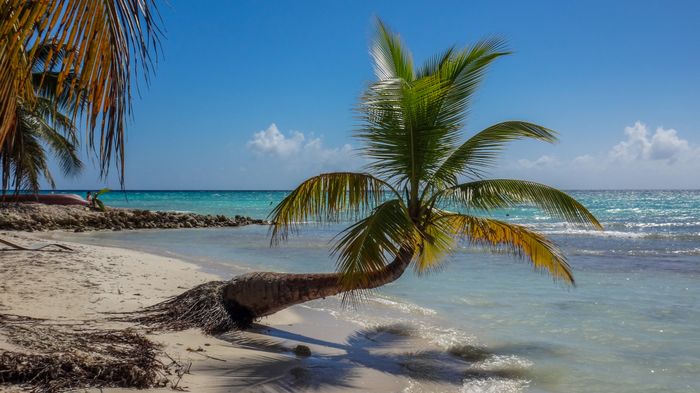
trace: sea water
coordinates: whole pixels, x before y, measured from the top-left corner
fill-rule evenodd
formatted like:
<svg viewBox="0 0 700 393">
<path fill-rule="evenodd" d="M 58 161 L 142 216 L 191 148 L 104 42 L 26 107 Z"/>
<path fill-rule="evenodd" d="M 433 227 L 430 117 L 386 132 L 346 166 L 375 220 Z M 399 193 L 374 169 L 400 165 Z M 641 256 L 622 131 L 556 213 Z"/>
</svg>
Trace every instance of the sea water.
<svg viewBox="0 0 700 393">
<path fill-rule="evenodd" d="M 410 271 L 399 280 L 378 290 L 357 310 L 342 308 L 332 302 L 317 302 L 312 305 L 365 326 L 400 323 L 410 327 L 446 351 L 478 349 L 478 353 L 487 353 L 472 362 L 454 391 L 481 392 L 700 392 L 700 191 L 570 191 L 605 225 L 605 232 L 583 230 L 558 221 L 535 209 L 521 208 L 493 212 L 492 217 L 530 226 L 550 236 L 564 251 L 574 269 L 577 286 L 567 287 L 542 274 L 534 274 L 530 265 L 506 255 L 496 255 L 462 246 L 447 258 L 440 270 L 419 276 Z M 198 262 L 224 275 L 253 270 L 300 272 L 333 271 L 334 262 L 328 251 L 333 237 L 343 225 L 320 226 L 308 224 L 302 233 L 285 244 L 271 249 L 266 226 L 189 230 L 101 232 L 79 235 L 82 240 L 139 248 L 148 251 L 173 254 Z M 102 198 L 109 206 L 247 216 L 263 219 L 288 192 L 282 191 L 133 191 L 109 193 Z M 418 379 L 407 390 L 425 391 Z"/>
</svg>

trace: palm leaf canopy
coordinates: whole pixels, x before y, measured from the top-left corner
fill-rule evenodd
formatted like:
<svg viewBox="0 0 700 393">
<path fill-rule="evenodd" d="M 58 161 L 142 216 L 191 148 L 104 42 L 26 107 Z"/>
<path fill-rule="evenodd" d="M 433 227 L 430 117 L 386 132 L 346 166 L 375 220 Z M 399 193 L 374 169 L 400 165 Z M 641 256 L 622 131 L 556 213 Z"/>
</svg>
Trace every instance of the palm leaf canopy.
<svg viewBox="0 0 700 393">
<path fill-rule="evenodd" d="M 509 54 L 502 39 L 487 38 L 463 49 L 450 48 L 416 69 L 410 53 L 398 36 L 378 20 L 376 34 L 371 50 L 377 80 L 368 86 L 357 108 L 361 124 L 355 135 L 362 144 L 360 151 L 369 162 L 365 173 L 326 173 L 307 180 L 290 193 L 271 213 L 273 243 L 286 238 L 288 231 L 307 221 L 321 222 L 356 221 L 336 237 L 333 250 L 342 282 L 348 289 L 361 288 L 368 274 L 383 268 L 404 249 L 412 250 L 414 270 L 421 272 L 436 268 L 459 240 L 527 259 L 537 269 L 550 273 L 554 278 L 573 284 L 574 278 L 564 255 L 551 241 L 529 228 L 489 218 L 488 213 L 496 209 L 527 205 L 541 209 L 553 217 L 578 225 L 601 229 L 601 225 L 585 207 L 562 191 L 534 182 L 504 179 L 486 180 L 481 177 L 494 164 L 499 152 L 511 141 L 525 138 L 551 142 L 556 141 L 556 132 L 525 121 L 503 121 L 476 133 L 464 140 L 464 126 L 471 102 L 489 67 L 496 59 Z M 463 214 L 445 210 L 456 205 Z"/>
<path fill-rule="evenodd" d="M 19 99 L 16 108 L 17 123 L 14 130 L 0 145 L 0 168 L 2 172 L 2 180 L 0 186 L 4 192 L 12 187 L 16 193 L 22 190 L 39 192 L 41 178 L 45 178 L 51 188 L 55 188 L 54 180 L 49 168 L 46 152 L 46 147 L 52 153 L 64 175 L 71 176 L 80 172 L 83 165 L 78 153 L 79 142 L 76 128 L 71 117 L 62 111 L 69 110 L 70 102 L 65 90 L 61 95 L 57 95 L 58 87 L 56 83 L 57 75 L 53 69 L 54 65 L 45 66 L 46 54 L 56 49 L 54 45 L 37 44 L 41 47 L 33 52 L 37 53 L 32 70 L 32 83 L 35 95 L 33 104 Z M 59 51 L 55 58 L 60 59 L 63 55 L 63 51 Z"/>
<path fill-rule="evenodd" d="M 56 91 L 57 102 L 74 122 L 79 116 L 85 124 L 87 144 L 98 156 L 102 174 L 106 175 L 115 160 L 123 182 L 125 128 L 131 108 L 132 89 L 138 75 L 147 77 L 155 62 L 161 34 L 158 24 L 159 17 L 154 0 L 43 0 L 39 1 L 17 0 L 0 0 L 0 144 L 2 144 L 22 127 L 17 106 L 34 107 L 36 100 L 33 75 L 36 66 L 48 71 L 41 78 L 41 83 Z M 76 73 L 83 77 L 75 78 Z"/>
</svg>

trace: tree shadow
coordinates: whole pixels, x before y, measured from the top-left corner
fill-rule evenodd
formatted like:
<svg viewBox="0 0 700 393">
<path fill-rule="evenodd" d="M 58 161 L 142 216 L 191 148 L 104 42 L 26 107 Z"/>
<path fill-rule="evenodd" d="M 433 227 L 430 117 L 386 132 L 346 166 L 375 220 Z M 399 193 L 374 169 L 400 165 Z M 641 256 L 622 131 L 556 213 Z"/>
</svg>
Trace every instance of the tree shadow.
<svg viewBox="0 0 700 393">
<path fill-rule="evenodd" d="M 316 338 L 274 327 L 255 325 L 250 332 L 230 332 L 219 337 L 238 347 L 278 354 L 287 354 L 293 362 L 283 377 L 265 383 L 266 388 L 281 392 L 307 390 L 322 391 L 327 388 L 354 387 L 364 368 L 390 375 L 409 378 L 416 381 L 461 386 L 466 380 L 495 378 L 500 379 L 527 379 L 527 370 L 520 367 L 498 367 L 494 369 L 483 369 L 475 366 L 493 356 L 494 352 L 475 346 L 464 345 L 445 351 L 433 346 L 427 347 L 424 342 L 412 351 L 414 340 L 417 344 L 419 339 L 410 326 L 396 324 L 358 330 L 346 338 L 344 344 Z M 280 360 L 272 358 L 262 358 L 257 361 L 247 363 L 231 371 L 241 376 L 258 374 Z M 316 351 L 309 357 L 296 357 L 291 347 L 285 346 L 284 340 L 330 349 L 326 351 Z"/>
</svg>

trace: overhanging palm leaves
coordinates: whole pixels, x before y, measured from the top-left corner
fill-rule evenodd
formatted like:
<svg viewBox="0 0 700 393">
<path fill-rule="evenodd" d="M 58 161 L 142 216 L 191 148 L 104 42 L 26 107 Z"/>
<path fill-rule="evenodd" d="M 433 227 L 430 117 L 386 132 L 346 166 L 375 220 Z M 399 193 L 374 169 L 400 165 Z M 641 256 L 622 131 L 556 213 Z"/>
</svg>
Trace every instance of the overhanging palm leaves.
<svg viewBox="0 0 700 393">
<path fill-rule="evenodd" d="M 45 146 L 51 151 L 64 175 L 70 176 L 78 173 L 82 168 L 82 163 L 78 154 L 78 143 L 76 131 L 68 119 L 59 114 L 50 114 L 45 113 L 47 105 L 53 110 L 53 106 L 48 99 L 43 98 L 38 101 L 43 109 L 24 110 L 23 106 L 18 107 L 18 116 L 19 122 L 17 131 L 3 143 L 0 149 L 0 165 L 2 169 L 2 189 L 28 190 L 35 193 L 39 190 L 41 177 L 45 178 L 51 188 L 55 188 L 54 180 L 49 167 Z"/>
<path fill-rule="evenodd" d="M 36 101 L 31 74 L 37 58 L 42 58 L 44 69 L 59 62 L 62 66 L 54 72 L 56 95 L 74 104 L 66 111 L 74 121 L 80 115 L 85 122 L 88 145 L 97 151 L 103 175 L 107 173 L 116 153 L 118 169 L 124 167 L 124 132 L 131 103 L 131 91 L 134 74 L 142 73 L 147 76 L 154 63 L 160 33 L 157 23 L 159 17 L 153 0 L 43 0 L 39 1 L 17 0 L 0 0 L 0 145 L 22 126 L 16 111 L 20 101 L 30 108 Z M 46 52 L 41 52 L 42 44 L 53 43 L 56 47 Z M 79 80 L 71 77 L 76 73 L 83 75 Z"/>
<path fill-rule="evenodd" d="M 16 191 L 23 190 L 37 192 L 40 187 L 40 178 L 45 178 L 51 187 L 55 189 L 55 184 L 49 168 L 45 148 L 49 149 L 56 159 L 60 168 L 65 175 L 75 175 L 83 168 L 78 153 L 79 142 L 76 128 L 70 116 L 61 112 L 74 100 L 65 94 L 57 95 L 58 87 L 55 82 L 56 76 L 52 66 L 45 69 L 41 54 L 54 50 L 53 45 L 41 45 L 33 70 L 32 79 L 36 95 L 31 103 L 18 99 L 15 130 L 0 145 L 0 168 L 2 172 L 2 191 L 12 188 Z M 57 58 L 63 57 L 63 51 L 58 51 Z M 45 80 L 51 81 L 48 83 L 41 83 Z M 75 75 L 71 79 L 77 79 Z"/>
<path fill-rule="evenodd" d="M 526 227 L 471 214 L 524 205 L 534 206 L 557 218 L 576 224 L 601 229 L 600 223 L 586 208 L 564 192 L 533 182 L 506 179 L 486 180 L 480 179 L 508 142 L 524 138 L 555 142 L 557 133 L 542 126 L 522 121 L 508 121 L 491 126 L 462 142 L 462 134 L 470 103 L 490 64 L 496 59 L 509 53 L 500 39 L 488 38 L 462 50 L 451 48 L 429 61 L 416 72 L 411 55 L 399 37 L 378 20 L 376 37 L 371 53 L 377 78 L 363 95 L 358 110 L 362 124 L 356 135 L 363 145 L 361 151 L 368 160 L 367 173 L 339 173 L 319 175 L 304 182 L 281 202 L 271 214 L 273 243 L 286 238 L 289 229 L 309 220 L 324 221 L 359 220 L 337 235 L 333 250 L 343 286 L 348 290 L 368 288 L 367 277 L 387 267 L 390 261 L 409 250 L 415 270 L 421 272 L 437 268 L 445 254 L 453 250 L 456 240 L 463 239 L 469 243 L 526 258 L 536 269 L 548 271 L 554 278 L 573 284 L 574 280 L 569 265 L 560 250 L 548 239 Z M 455 205 L 468 211 L 467 215 L 444 210 Z M 464 177 L 473 178 L 471 182 L 459 183 Z"/>
<path fill-rule="evenodd" d="M 369 174 L 344 172 L 322 174 L 311 178 L 303 182 L 279 204 L 275 207 L 271 215 L 276 218 L 271 237 L 273 244 L 279 240 L 286 239 L 290 231 L 298 230 L 298 225 L 309 221 L 324 222 L 336 222 L 360 218 L 368 213 L 381 202 L 384 192 L 389 191 L 398 196 L 393 187 L 387 183 Z"/>
<path fill-rule="evenodd" d="M 566 259 L 559 249 L 545 237 L 523 226 L 492 219 L 458 214 L 443 214 L 436 220 L 447 222 L 456 235 L 475 245 L 488 247 L 495 251 L 504 251 L 530 260 L 536 269 L 549 272 L 556 279 L 561 279 L 569 283 L 574 284 L 574 278 Z"/>
</svg>

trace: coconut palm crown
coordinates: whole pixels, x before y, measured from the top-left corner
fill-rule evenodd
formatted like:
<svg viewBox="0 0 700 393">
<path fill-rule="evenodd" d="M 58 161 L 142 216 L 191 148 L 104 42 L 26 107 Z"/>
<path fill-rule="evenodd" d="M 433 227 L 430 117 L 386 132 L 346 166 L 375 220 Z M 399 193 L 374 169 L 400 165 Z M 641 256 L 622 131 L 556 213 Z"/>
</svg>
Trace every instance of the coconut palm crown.
<svg viewBox="0 0 700 393">
<path fill-rule="evenodd" d="M 40 188 L 40 178 L 44 178 L 52 189 L 56 187 L 50 170 L 47 149 L 51 152 L 64 175 L 69 176 L 77 175 L 82 169 L 83 165 L 78 153 L 79 144 L 77 129 L 68 111 L 76 102 L 80 104 L 82 99 L 80 95 L 72 96 L 65 91 L 58 93 L 60 84 L 69 85 L 79 78 L 75 72 L 69 73 L 65 80 L 60 81 L 58 69 L 66 55 L 67 51 L 58 49 L 56 44 L 38 44 L 36 49 L 32 48 L 27 52 L 35 54 L 32 64 L 32 83 L 34 96 L 32 102 L 17 97 L 15 131 L 0 143 L 0 190 L 4 193 L 11 188 L 16 192 L 24 190 L 36 193 Z"/>
<path fill-rule="evenodd" d="M 357 109 L 362 124 L 355 135 L 362 143 L 361 152 L 369 161 L 364 173 L 339 172 L 320 174 L 301 183 L 272 212 L 271 242 L 276 244 L 301 228 L 300 223 L 311 221 L 330 222 L 357 221 L 337 235 L 333 247 L 341 284 L 350 291 L 372 287 L 367 280 L 402 255 L 408 255 L 412 266 L 419 273 L 435 269 L 460 240 L 502 252 L 508 252 L 531 262 L 536 269 L 548 272 L 552 277 L 574 285 L 574 277 L 564 255 L 549 239 L 527 227 L 491 218 L 488 213 L 495 210 L 531 204 L 556 218 L 578 225 L 601 229 L 601 224 L 586 208 L 569 195 L 552 187 L 528 181 L 505 179 L 483 179 L 485 171 L 495 163 L 499 153 L 509 141 L 528 138 L 552 143 L 556 141 L 556 132 L 538 125 L 522 121 L 503 121 L 476 133 L 464 141 L 463 131 L 470 104 L 489 66 L 497 59 L 508 54 L 503 40 L 495 38 L 483 39 L 463 49 L 450 48 L 429 60 L 421 67 L 414 66 L 411 55 L 400 38 L 378 20 L 376 37 L 371 50 L 377 80 L 368 86 Z M 449 211 L 446 207 L 455 207 L 464 213 Z"/>
</svg>

